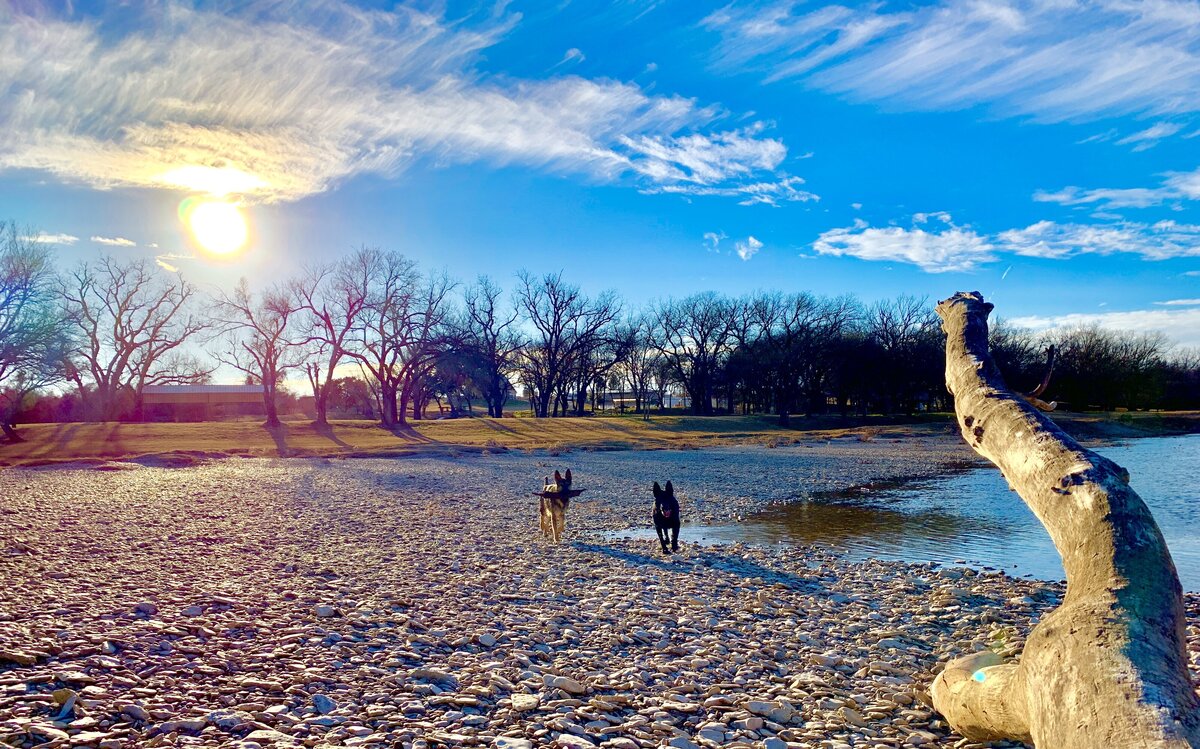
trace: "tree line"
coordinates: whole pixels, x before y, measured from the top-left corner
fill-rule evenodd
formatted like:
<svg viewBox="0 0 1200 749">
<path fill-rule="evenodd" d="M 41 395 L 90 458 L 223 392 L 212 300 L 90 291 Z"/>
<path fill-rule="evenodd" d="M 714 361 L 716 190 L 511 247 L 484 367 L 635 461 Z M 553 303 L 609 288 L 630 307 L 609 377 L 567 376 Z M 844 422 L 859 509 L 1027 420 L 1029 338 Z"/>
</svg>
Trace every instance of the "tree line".
<svg viewBox="0 0 1200 749">
<path fill-rule="evenodd" d="M 519 273 L 508 292 L 487 276 L 463 286 L 442 273 L 424 271 L 399 252 L 367 247 L 255 290 L 244 279 L 232 289 L 205 294 L 176 273 L 161 272 L 149 259 L 101 258 L 58 272 L 51 251 L 9 222 L 0 231 L 0 420 L 7 436 L 16 438 L 13 426 L 49 390 L 66 393 L 74 407 L 58 418 L 105 420 L 134 418 L 147 386 L 207 383 L 220 367 L 239 371 L 247 384 L 260 385 L 268 424 L 278 424 L 285 379 L 307 381 L 318 425 L 354 400 L 391 429 L 423 416 L 432 401 L 483 402 L 489 415 L 499 418 L 514 395 L 525 396 L 535 417 L 584 415 L 615 390 L 624 409 L 643 413 L 668 404 L 668 394 L 683 396 L 693 414 L 773 413 L 785 424 L 793 414 L 908 413 L 951 408 L 943 377 L 943 338 L 930 300 L 906 296 L 865 304 L 852 296 L 823 296 L 805 292 L 763 292 L 736 298 L 710 291 L 631 308 L 612 291 L 589 295 L 557 273 Z M 1058 349 L 1055 377 L 1047 394 L 1072 408 L 1200 408 L 1200 353 L 1176 348 L 1162 335 L 1118 332 L 1091 327 L 1036 333 L 999 323 L 991 330 L 994 356 L 1015 388 L 1031 388 L 1042 378 L 1047 345 Z"/>
</svg>

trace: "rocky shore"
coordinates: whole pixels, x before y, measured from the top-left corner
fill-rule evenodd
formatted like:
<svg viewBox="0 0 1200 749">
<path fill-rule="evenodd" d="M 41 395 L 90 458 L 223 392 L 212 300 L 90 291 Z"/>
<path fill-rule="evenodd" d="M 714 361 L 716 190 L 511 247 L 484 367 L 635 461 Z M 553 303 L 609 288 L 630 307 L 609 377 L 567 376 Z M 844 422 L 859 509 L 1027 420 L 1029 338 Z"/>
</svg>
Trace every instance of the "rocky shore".
<svg viewBox="0 0 1200 749">
<path fill-rule="evenodd" d="M 25 747 L 237 746 L 504 747 L 977 747 L 950 732 L 924 702 L 924 690 L 942 662 L 984 647 L 1017 654 L 1032 620 L 1057 603 L 1062 587 L 988 572 L 880 562 L 848 563 L 826 548 L 691 546 L 667 558 L 648 542 L 612 541 L 599 532 L 649 524 L 651 481 L 671 478 L 681 491 L 685 520 L 731 520 L 770 503 L 888 478 L 932 474 L 971 455 L 950 437 L 901 443 L 857 442 L 673 452 L 495 454 L 401 460 L 228 460 L 188 468 L 42 469 L 0 471 L 0 742 Z M 568 466 L 586 493 L 570 507 L 566 543 L 553 547 L 538 538 L 534 490 L 552 470 Z"/>
</svg>

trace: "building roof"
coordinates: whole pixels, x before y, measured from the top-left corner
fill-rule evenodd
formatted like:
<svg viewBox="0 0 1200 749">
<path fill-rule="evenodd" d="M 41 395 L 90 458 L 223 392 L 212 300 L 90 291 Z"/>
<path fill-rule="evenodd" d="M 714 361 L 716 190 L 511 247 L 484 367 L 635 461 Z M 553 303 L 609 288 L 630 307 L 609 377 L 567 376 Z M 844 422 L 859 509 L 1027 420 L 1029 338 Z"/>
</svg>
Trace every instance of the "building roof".
<svg viewBox="0 0 1200 749">
<path fill-rule="evenodd" d="M 203 385 L 170 385 L 146 386 L 143 390 L 143 394 L 223 394 L 246 393 L 261 394 L 263 388 L 259 385 L 217 385 L 205 384 Z"/>
</svg>

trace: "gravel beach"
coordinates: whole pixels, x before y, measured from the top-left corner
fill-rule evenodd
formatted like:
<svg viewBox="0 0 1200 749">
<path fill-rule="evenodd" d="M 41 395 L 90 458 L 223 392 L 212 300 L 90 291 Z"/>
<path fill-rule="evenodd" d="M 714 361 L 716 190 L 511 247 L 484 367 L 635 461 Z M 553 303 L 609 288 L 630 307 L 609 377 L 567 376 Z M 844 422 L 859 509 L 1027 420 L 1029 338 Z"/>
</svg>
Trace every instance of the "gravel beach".
<svg viewBox="0 0 1200 749">
<path fill-rule="evenodd" d="M 14 746 L 212 746 L 759 747 L 969 747 L 923 703 L 924 689 L 945 660 L 984 648 L 1017 654 L 1033 620 L 1060 600 L 1062 586 L 969 570 L 881 562 L 849 563 L 827 548 L 690 545 L 684 527 L 681 553 L 664 557 L 650 541 L 613 541 L 601 532 L 650 524 L 652 480 L 674 480 L 686 521 L 729 522 L 772 503 L 887 479 L 933 474 L 973 456 L 955 437 L 895 441 L 839 441 L 772 448 L 743 446 L 689 451 L 502 453 L 391 460 L 224 460 L 181 469 L 135 465 L 0 470 L 0 740 Z M 538 535 L 535 497 L 544 475 L 570 467 L 585 494 L 570 505 L 565 543 L 551 546 Z M 1189 596 L 1190 642 L 1197 645 L 1197 601 Z"/>
</svg>

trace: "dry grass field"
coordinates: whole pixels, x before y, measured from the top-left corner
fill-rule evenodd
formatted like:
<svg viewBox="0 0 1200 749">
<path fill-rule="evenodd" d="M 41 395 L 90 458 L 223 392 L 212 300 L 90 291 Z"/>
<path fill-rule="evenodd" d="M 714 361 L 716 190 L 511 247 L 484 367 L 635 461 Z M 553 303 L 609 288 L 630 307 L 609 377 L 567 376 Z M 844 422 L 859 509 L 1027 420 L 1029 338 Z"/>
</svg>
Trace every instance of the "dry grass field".
<svg viewBox="0 0 1200 749">
<path fill-rule="evenodd" d="M 685 416 L 564 418 L 558 419 L 506 418 L 477 418 L 416 422 L 407 428 L 390 431 L 368 421 L 334 421 L 328 429 L 318 429 L 311 421 L 290 421 L 272 431 L 257 422 L 32 424 L 21 427 L 22 443 L 0 445 L 0 465 L 33 465 L 66 462 L 122 460 L 186 463 L 199 459 L 229 456 L 339 457 L 397 456 L 492 449 L 664 449 L 752 443 L 774 446 L 793 442 L 851 437 L 865 440 L 948 433 L 952 428 L 949 415 L 931 414 L 912 419 L 876 417 L 844 419 L 840 417 L 794 418 L 791 428 L 781 428 L 773 416 L 689 417 Z M 1085 438 L 1117 438 L 1200 431 L 1200 412 L 1161 414 L 1063 414 L 1055 416 L 1068 431 Z"/>
</svg>

